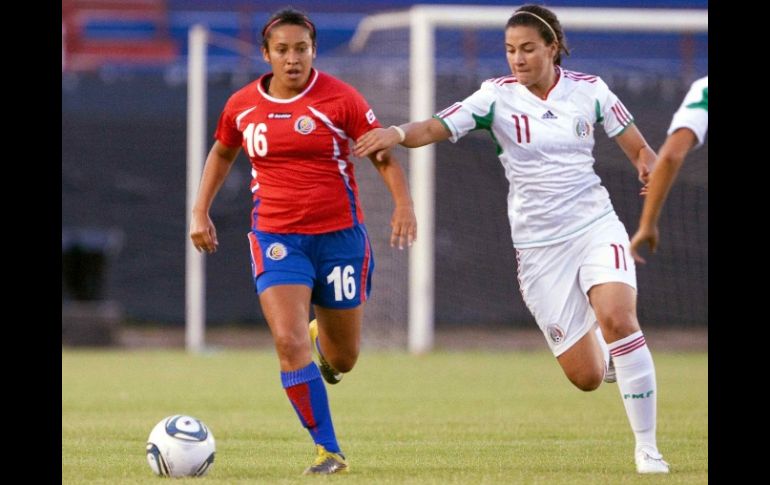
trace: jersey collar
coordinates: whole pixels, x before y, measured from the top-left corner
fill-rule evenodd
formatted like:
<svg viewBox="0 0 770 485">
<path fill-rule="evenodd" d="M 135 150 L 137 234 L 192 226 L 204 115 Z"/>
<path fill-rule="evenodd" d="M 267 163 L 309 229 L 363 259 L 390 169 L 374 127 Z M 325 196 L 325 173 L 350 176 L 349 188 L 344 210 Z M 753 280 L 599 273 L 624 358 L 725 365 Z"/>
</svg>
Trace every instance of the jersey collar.
<svg viewBox="0 0 770 485">
<path fill-rule="evenodd" d="M 544 99 L 536 95 L 523 85 L 518 84 L 521 90 L 525 91 L 530 96 L 543 102 L 548 101 L 554 91 L 560 84 L 562 77 L 562 72 L 561 67 L 554 65 L 556 77 L 554 83 L 549 89 L 546 93 Z"/>
<path fill-rule="evenodd" d="M 258 92 L 266 99 L 272 102 L 286 104 L 296 101 L 302 97 L 311 90 L 318 78 L 319 73 L 315 68 L 311 68 L 311 73 L 310 80 L 303 91 L 292 98 L 284 99 L 274 97 L 265 92 L 263 88 L 263 81 L 266 76 L 272 75 L 272 73 L 267 73 L 260 77 L 257 83 Z"/>
</svg>

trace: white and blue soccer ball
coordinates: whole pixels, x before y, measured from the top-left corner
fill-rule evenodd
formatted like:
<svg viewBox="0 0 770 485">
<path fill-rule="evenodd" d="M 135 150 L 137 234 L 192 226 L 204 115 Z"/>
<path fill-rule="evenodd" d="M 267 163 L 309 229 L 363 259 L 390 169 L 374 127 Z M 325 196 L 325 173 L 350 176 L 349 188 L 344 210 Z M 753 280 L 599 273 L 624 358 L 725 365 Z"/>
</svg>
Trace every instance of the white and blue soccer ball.
<svg viewBox="0 0 770 485">
<path fill-rule="evenodd" d="M 210 429 L 201 421 L 193 417 L 184 415 L 173 415 L 163 419 L 153 428 L 148 438 L 146 449 L 146 455 L 150 467 L 156 475 L 174 477 L 201 476 L 206 474 L 214 462 L 215 454 L 215 441 Z"/>
</svg>

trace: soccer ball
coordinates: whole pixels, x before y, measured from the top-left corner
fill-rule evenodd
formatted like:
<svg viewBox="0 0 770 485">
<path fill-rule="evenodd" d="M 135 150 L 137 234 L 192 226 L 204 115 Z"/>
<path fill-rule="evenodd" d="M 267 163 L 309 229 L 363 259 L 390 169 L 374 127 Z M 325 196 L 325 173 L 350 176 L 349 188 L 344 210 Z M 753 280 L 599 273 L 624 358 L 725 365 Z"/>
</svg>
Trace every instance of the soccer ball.
<svg viewBox="0 0 770 485">
<path fill-rule="evenodd" d="M 150 467 L 156 475 L 173 477 L 200 476 L 205 475 L 213 463 L 215 455 L 215 442 L 213 434 L 203 422 L 193 417 L 184 415 L 173 415 L 163 419 L 151 430 L 146 447 L 146 456 Z"/>
</svg>

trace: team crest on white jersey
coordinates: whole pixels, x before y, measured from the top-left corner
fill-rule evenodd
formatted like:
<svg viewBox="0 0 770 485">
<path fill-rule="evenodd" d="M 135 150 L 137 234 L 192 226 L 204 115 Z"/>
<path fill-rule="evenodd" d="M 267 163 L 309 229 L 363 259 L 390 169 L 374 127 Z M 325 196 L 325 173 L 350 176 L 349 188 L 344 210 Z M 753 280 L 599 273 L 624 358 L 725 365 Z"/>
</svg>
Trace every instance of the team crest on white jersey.
<svg viewBox="0 0 770 485">
<path fill-rule="evenodd" d="M 372 109 L 369 109 L 366 113 L 366 118 L 369 124 L 372 124 L 376 119 Z"/>
<path fill-rule="evenodd" d="M 585 139 L 590 135 L 591 131 L 591 125 L 589 121 L 581 116 L 577 116 L 574 121 L 574 131 L 576 135 L 580 139 Z"/>
<path fill-rule="evenodd" d="M 314 120 L 310 116 L 304 115 L 298 118 L 294 125 L 294 130 L 303 135 L 306 135 L 312 132 L 316 127 Z"/>
<path fill-rule="evenodd" d="M 266 255 L 269 259 L 277 261 L 281 260 L 285 258 L 287 254 L 287 250 L 285 246 L 281 243 L 275 242 L 268 247 L 266 251 Z"/>
<path fill-rule="evenodd" d="M 564 333 L 562 329 L 556 324 L 551 324 L 546 327 L 547 329 L 548 336 L 554 344 L 558 344 L 562 342 L 564 337 Z"/>
</svg>

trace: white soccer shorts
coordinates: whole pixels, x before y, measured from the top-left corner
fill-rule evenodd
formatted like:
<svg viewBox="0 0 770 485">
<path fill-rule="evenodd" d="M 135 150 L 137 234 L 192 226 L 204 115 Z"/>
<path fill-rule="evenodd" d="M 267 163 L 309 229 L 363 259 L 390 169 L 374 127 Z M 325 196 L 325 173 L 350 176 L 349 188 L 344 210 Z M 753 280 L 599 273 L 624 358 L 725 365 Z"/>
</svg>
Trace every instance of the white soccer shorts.
<svg viewBox="0 0 770 485">
<path fill-rule="evenodd" d="M 598 221 L 587 231 L 572 239 L 555 245 L 517 250 L 518 274 L 519 283 L 524 301 L 541 329 L 552 352 L 557 358 L 596 325 L 596 316 L 589 302 L 587 294 L 591 287 L 598 284 L 613 282 L 625 283 L 636 290 L 636 275 L 634 261 L 629 251 L 630 244 L 628 234 L 616 214 L 612 212 Z"/>
</svg>

